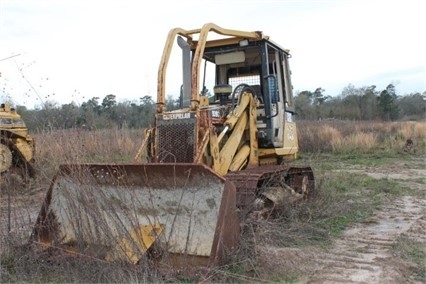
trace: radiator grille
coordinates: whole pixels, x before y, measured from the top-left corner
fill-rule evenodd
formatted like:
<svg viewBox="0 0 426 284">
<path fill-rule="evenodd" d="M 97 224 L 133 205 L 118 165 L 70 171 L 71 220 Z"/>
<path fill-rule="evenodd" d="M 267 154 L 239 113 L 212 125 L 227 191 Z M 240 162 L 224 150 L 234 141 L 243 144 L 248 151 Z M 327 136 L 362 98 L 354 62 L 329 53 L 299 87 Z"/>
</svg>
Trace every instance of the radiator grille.
<svg viewBox="0 0 426 284">
<path fill-rule="evenodd" d="M 158 131 L 158 147 L 157 151 L 158 155 L 158 161 L 166 163 L 192 163 L 194 158 L 196 126 L 196 120 L 193 118 L 189 118 L 185 119 L 179 119 L 167 120 L 159 119 L 157 131 Z"/>
</svg>

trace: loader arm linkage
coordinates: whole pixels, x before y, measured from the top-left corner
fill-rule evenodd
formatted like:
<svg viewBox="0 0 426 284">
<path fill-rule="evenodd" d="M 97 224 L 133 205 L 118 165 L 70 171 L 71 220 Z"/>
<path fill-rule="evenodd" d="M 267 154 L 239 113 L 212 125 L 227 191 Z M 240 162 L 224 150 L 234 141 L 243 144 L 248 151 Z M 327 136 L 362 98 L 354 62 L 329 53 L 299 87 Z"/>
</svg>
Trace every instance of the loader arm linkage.
<svg viewBox="0 0 426 284">
<path fill-rule="evenodd" d="M 242 169 L 242 167 L 247 165 L 252 166 L 256 166 L 258 163 L 256 114 L 256 104 L 251 93 L 245 92 L 239 96 L 239 102 L 233 111 L 229 115 L 224 124 L 225 126 L 223 133 L 232 132 L 232 133 L 222 147 L 220 147 L 220 143 L 224 136 L 224 135 L 218 137 L 217 139 L 214 131 L 210 131 L 210 148 L 213 158 L 213 170 L 222 176 L 226 175 L 229 171 L 237 171 Z"/>
</svg>

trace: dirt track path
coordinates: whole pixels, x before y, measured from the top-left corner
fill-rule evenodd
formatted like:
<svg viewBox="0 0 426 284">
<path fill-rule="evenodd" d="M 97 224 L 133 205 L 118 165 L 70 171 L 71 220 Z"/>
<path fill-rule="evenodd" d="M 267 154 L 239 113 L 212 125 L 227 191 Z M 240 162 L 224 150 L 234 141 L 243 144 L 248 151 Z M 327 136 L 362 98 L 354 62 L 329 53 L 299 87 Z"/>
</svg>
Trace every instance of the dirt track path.
<svg viewBox="0 0 426 284">
<path fill-rule="evenodd" d="M 426 204 L 426 200 L 420 200 L 414 197 L 406 196 L 386 206 L 381 211 L 376 214 L 376 223 L 358 224 L 344 233 L 342 237 L 336 240 L 333 248 L 325 253 L 314 256 L 314 260 L 318 265 L 307 282 L 308 283 L 398 283 L 417 282 L 413 279 L 405 279 L 410 272 L 410 263 L 402 263 L 392 255 L 392 246 L 400 235 L 404 234 L 408 237 L 416 239 L 426 244 L 426 215 L 425 217 Z"/>
<path fill-rule="evenodd" d="M 413 264 L 396 257 L 393 253 L 392 247 L 399 237 L 405 237 L 420 242 L 426 246 L 426 201 L 425 197 L 426 191 L 426 184 L 413 182 L 412 180 L 421 179 L 425 181 L 426 169 L 412 169 L 406 170 L 398 169 L 379 169 L 375 171 L 368 170 L 367 174 L 375 178 L 386 178 L 399 180 L 414 191 L 422 193 L 414 196 L 402 196 L 388 203 L 380 211 L 376 212 L 372 222 L 360 223 L 345 231 L 343 235 L 335 241 L 331 250 L 313 256 L 313 260 L 317 265 L 306 283 L 426 283 L 426 279 L 421 280 L 412 278 Z"/>
<path fill-rule="evenodd" d="M 395 254 L 394 246 L 398 243 L 399 238 L 413 240 L 426 246 L 426 169 L 424 160 L 417 160 L 411 169 L 403 168 L 396 165 L 373 169 L 349 170 L 356 173 L 364 173 L 378 179 L 384 178 L 393 179 L 406 187 L 410 188 L 405 196 L 400 196 L 392 199 L 365 222 L 355 224 L 344 232 L 341 237 L 335 239 L 329 248 L 310 247 L 292 248 L 282 248 L 260 245 L 259 249 L 261 264 L 266 266 L 269 270 L 278 272 L 287 271 L 302 283 L 316 284 L 359 283 L 373 284 L 414 283 L 426 283 L 426 279 L 415 275 L 414 271 L 419 268 L 415 264 Z"/>
</svg>

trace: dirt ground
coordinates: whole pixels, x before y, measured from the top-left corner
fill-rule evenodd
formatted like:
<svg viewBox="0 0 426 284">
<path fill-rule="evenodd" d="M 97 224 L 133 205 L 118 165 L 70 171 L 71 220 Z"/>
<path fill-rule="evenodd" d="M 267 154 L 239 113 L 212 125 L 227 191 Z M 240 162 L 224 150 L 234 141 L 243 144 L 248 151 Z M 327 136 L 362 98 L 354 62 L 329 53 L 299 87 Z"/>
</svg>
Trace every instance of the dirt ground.
<svg viewBox="0 0 426 284">
<path fill-rule="evenodd" d="M 306 275 L 302 279 L 301 283 L 426 283 L 426 278 L 413 275 L 415 264 L 396 255 L 392 249 L 398 238 L 405 237 L 420 242 L 426 247 L 426 171 L 424 159 L 414 160 L 413 169 L 402 169 L 396 166 L 391 167 L 371 168 L 359 170 L 350 170 L 354 172 L 363 172 L 377 179 L 385 178 L 397 180 L 417 193 L 415 196 L 402 196 L 385 205 L 380 211 L 375 212 L 374 217 L 363 223 L 358 223 L 345 231 L 341 237 L 335 240 L 330 248 L 321 249 L 315 248 L 290 248 L 258 247 L 267 263 L 275 263 L 279 270 L 287 269 Z M 275 258 L 276 262 L 270 259 Z"/>
<path fill-rule="evenodd" d="M 400 236 L 407 237 L 418 241 L 426 245 L 426 184 L 425 180 L 426 171 L 424 159 L 414 160 L 412 168 L 392 166 L 388 167 L 357 169 L 350 171 L 357 172 L 363 172 L 375 178 L 384 178 L 393 179 L 409 187 L 418 194 L 401 196 L 386 205 L 371 218 L 363 223 L 358 223 L 346 230 L 342 236 L 335 240 L 331 247 L 323 248 L 281 248 L 260 246 L 257 248 L 260 256 L 260 261 L 265 258 L 265 266 L 273 263 L 274 267 L 265 267 L 265 271 L 282 270 L 291 270 L 303 275 L 301 283 L 426 283 L 426 279 L 421 279 L 412 275 L 415 264 L 394 254 L 392 247 Z M 26 194 L 14 194 L 10 196 L 11 200 L 9 211 L 8 195 L 2 192 L 1 211 L 0 246 L 3 250 L 7 241 L 19 242 L 28 240 L 33 225 L 36 220 L 45 192 L 44 188 L 37 188 Z M 5 191 L 4 182 L 0 186 L 1 191 Z M 11 230 L 9 235 L 5 234 L 9 226 Z"/>
</svg>

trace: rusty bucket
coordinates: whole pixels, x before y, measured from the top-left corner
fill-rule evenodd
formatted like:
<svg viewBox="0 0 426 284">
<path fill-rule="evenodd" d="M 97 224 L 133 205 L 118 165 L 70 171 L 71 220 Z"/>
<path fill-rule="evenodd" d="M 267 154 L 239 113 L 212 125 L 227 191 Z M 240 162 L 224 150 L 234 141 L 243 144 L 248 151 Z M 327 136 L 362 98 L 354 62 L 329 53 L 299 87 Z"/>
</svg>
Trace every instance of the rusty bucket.
<svg viewBox="0 0 426 284">
<path fill-rule="evenodd" d="M 232 183 L 219 176 L 204 165 L 194 164 L 81 164 L 77 165 L 62 165 L 50 186 L 33 230 L 31 238 L 32 242 L 45 245 L 64 248 L 68 251 L 83 253 L 95 252 L 95 256 L 109 261 L 122 260 L 137 264 L 151 250 L 155 249 L 161 252 L 158 262 L 180 268 L 217 265 L 237 246 L 239 235 L 239 222 L 236 210 L 236 189 Z"/>
</svg>

